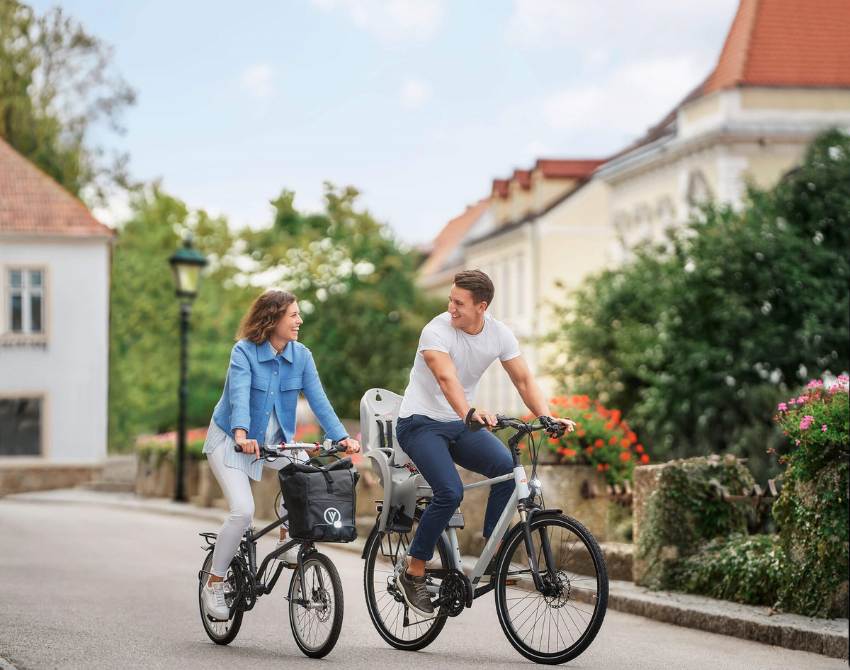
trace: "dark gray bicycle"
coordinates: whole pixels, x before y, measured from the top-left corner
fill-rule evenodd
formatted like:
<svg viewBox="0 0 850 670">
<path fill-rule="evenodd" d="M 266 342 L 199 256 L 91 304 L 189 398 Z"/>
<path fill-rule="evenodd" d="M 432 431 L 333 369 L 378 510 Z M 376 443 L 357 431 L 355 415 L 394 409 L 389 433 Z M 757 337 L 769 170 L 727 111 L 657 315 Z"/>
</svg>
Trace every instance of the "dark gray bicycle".
<svg viewBox="0 0 850 670">
<path fill-rule="evenodd" d="M 534 434 L 543 430 L 551 436 L 560 436 L 565 428 L 546 416 L 533 423 L 498 415 L 495 430 L 514 429 L 507 442 L 515 465 L 511 474 L 465 485 L 465 491 L 513 479 L 517 486 L 480 556 L 469 573 L 464 571 L 455 529 L 464 527 L 462 514 L 457 511 L 439 540 L 433 560 L 426 564 L 426 585 L 435 608 L 435 617 L 423 618 L 408 608 L 397 585 L 418 520 L 432 497 L 431 489 L 398 449 L 392 430 L 394 415 L 369 411 L 394 394 L 380 389 L 375 398 L 365 397 L 361 409 L 361 423 L 377 418 L 378 446 L 366 452 L 384 487 L 384 497 L 378 507 L 378 518 L 364 549 L 364 584 L 368 612 L 381 637 L 396 649 L 421 650 L 436 639 L 450 617 L 457 616 L 481 596 L 494 590 L 498 617 L 504 633 L 514 648 L 527 658 L 541 664 L 560 664 L 577 657 L 590 645 L 600 629 L 607 609 L 608 580 L 604 558 L 595 538 L 581 523 L 557 510 L 542 506 L 542 487 L 537 475 L 539 443 Z M 519 443 L 525 438 L 529 444 L 532 472 L 530 479 L 520 461 Z M 510 524 L 516 512 L 521 520 L 511 528 Z M 466 422 L 472 430 L 482 425 Z"/>
<path fill-rule="evenodd" d="M 329 557 L 317 551 L 312 541 L 291 540 L 267 555 L 257 567 L 256 543 L 258 539 L 281 525 L 287 520 L 285 516 L 259 530 L 251 528 L 246 531 L 225 576 L 225 601 L 231 612 L 227 620 L 214 619 L 204 608 L 202 594 L 204 584 L 210 573 L 217 534 L 212 532 L 199 533 L 207 543 L 202 549 L 207 552 L 199 574 L 199 606 L 202 623 L 209 638 L 217 644 L 226 645 L 233 641 L 240 630 L 244 614 L 253 608 L 258 598 L 272 592 L 286 565 L 278 558 L 293 546 L 300 544 L 297 564 L 294 568 L 287 597 L 291 630 L 297 645 L 307 657 L 318 658 L 326 656 L 334 647 L 339 637 L 344 613 L 343 591 L 338 571 Z M 260 459 L 288 458 L 285 452 L 299 449 L 314 450 L 318 445 L 311 443 L 288 443 L 283 445 L 261 446 Z M 345 451 L 345 447 L 328 440 L 317 454 L 322 457 Z"/>
</svg>

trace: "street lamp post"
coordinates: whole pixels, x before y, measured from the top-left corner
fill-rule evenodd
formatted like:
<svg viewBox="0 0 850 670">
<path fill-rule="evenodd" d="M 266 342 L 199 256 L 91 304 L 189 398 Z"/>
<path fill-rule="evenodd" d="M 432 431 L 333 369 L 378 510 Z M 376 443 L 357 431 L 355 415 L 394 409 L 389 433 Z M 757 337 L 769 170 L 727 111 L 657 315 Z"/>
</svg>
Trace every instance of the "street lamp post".
<svg viewBox="0 0 850 670">
<path fill-rule="evenodd" d="M 178 397 L 179 402 L 176 465 L 176 479 L 174 501 L 185 502 L 184 470 L 186 441 L 186 404 L 188 392 L 187 381 L 188 333 L 192 303 L 197 294 L 201 270 L 207 263 L 206 258 L 192 246 L 191 236 L 184 239 L 183 246 L 170 257 L 169 262 L 173 270 L 176 286 L 176 294 L 180 300 L 180 375 Z"/>
</svg>

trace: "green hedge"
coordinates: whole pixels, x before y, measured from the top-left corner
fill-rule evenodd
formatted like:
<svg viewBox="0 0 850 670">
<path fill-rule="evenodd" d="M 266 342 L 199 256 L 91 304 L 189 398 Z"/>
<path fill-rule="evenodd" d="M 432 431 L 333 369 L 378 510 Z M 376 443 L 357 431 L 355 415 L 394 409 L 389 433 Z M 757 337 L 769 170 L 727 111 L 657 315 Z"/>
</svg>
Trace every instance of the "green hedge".
<svg viewBox="0 0 850 670">
<path fill-rule="evenodd" d="M 678 585 L 676 568 L 679 561 L 700 551 L 706 543 L 716 538 L 724 538 L 738 534 L 746 534 L 751 507 L 745 503 L 731 504 L 720 499 L 715 484 L 723 485 L 731 494 L 740 494 L 753 486 L 754 480 L 748 469 L 735 456 L 727 456 L 721 459 L 700 457 L 670 461 L 660 472 L 658 485 L 649 497 L 637 549 L 638 558 L 648 563 L 643 583 L 652 588 L 675 589 Z"/>
<path fill-rule="evenodd" d="M 787 559 L 776 535 L 734 535 L 727 538 L 715 538 L 697 553 L 685 558 L 674 567 L 670 576 L 671 587 L 677 590 L 753 605 L 772 605 L 776 603 L 783 583 Z"/>
</svg>

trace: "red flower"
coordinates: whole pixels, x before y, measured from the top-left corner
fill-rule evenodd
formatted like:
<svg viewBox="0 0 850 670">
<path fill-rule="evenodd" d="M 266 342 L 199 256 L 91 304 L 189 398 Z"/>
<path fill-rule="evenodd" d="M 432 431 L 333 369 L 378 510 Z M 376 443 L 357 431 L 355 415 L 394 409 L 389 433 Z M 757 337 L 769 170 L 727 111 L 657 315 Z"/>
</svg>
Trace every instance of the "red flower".
<svg viewBox="0 0 850 670">
<path fill-rule="evenodd" d="M 605 443 L 604 442 L 601 438 L 597 438 L 594 443 L 594 446 L 599 447 L 603 447 Z"/>
<path fill-rule="evenodd" d="M 620 442 L 621 447 L 627 450 L 630 445 L 630 441 L 629 440 L 624 438 Z"/>
<path fill-rule="evenodd" d="M 624 462 L 627 462 L 631 460 L 631 454 L 628 452 L 626 452 L 625 451 L 620 453 L 620 460 Z"/>
<path fill-rule="evenodd" d="M 644 453 L 644 448 L 642 444 L 637 444 L 635 448 L 636 452 L 641 454 Z"/>
<path fill-rule="evenodd" d="M 611 436 L 609 439 L 608 444 L 610 445 L 614 445 L 616 444 L 618 440 L 617 436 Z"/>
<path fill-rule="evenodd" d="M 648 464 L 650 460 L 649 456 L 645 453 L 640 456 L 640 462 L 644 464 Z"/>
</svg>

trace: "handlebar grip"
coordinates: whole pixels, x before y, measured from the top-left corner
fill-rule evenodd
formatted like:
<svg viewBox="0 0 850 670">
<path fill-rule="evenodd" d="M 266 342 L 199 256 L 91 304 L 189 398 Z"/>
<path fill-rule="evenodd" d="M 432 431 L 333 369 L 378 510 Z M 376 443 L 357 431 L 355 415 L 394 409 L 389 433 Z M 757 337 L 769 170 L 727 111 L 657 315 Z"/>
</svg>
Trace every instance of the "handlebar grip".
<svg viewBox="0 0 850 670">
<path fill-rule="evenodd" d="M 476 412 L 476 408 L 470 408 L 466 416 L 464 421 L 465 425 L 470 431 L 474 432 L 484 428 L 484 424 L 478 421 L 474 421 L 473 418 Z"/>
</svg>

